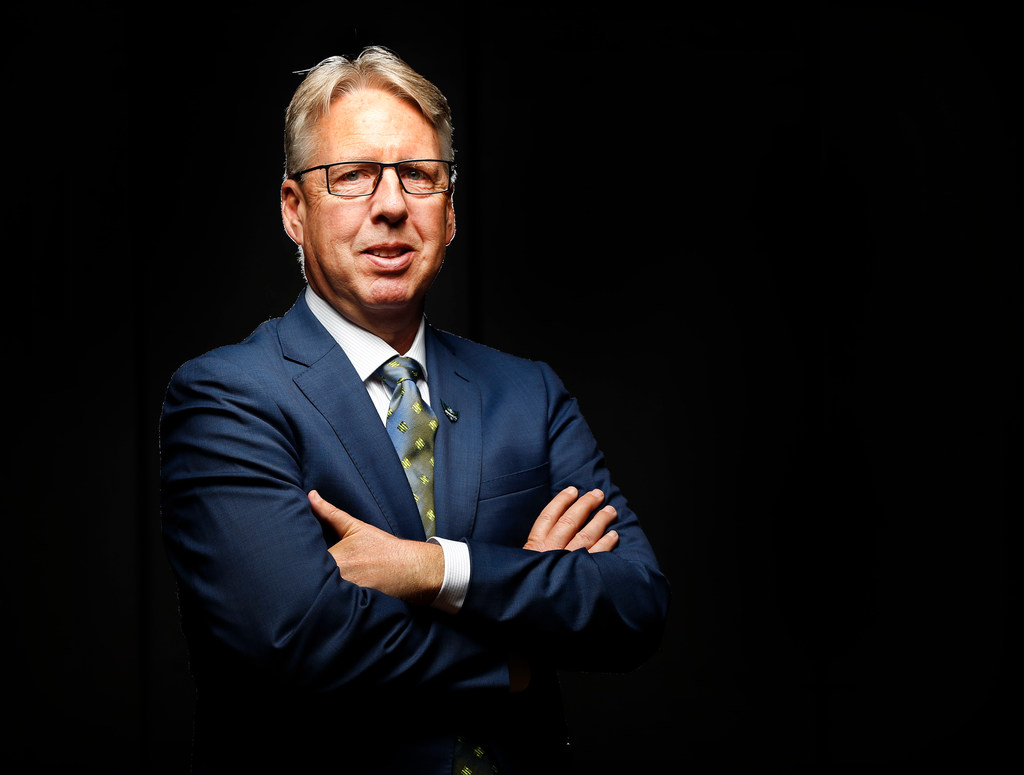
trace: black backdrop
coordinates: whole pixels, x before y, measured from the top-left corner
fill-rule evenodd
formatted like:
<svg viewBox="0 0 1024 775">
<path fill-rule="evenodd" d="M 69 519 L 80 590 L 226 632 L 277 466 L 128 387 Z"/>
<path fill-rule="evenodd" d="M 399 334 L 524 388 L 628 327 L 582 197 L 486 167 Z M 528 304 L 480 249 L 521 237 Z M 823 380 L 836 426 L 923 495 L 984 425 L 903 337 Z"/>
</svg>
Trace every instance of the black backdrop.
<svg viewBox="0 0 1024 775">
<path fill-rule="evenodd" d="M 21 772 L 64 763 L 81 772 L 184 772 L 190 731 L 191 687 L 157 515 L 157 422 L 164 386 L 176 365 L 287 310 L 302 285 L 278 212 L 282 114 L 301 71 L 327 56 L 381 43 L 394 49 L 447 92 L 456 117 L 458 233 L 428 310 L 435 324 L 509 351 L 549 361 L 578 395 L 617 479 L 641 516 L 675 590 L 664 648 L 645 668 L 626 676 L 565 676 L 569 714 L 584 772 L 640 772 L 666 761 L 696 773 L 913 769 L 940 762 L 980 768 L 1010 751 L 1019 675 L 1011 632 L 1014 514 L 1019 512 L 1019 211 L 1020 54 L 1010 14 L 986 3 L 716 4 L 713 12 L 678 3 L 534 4 L 435 7 L 395 2 L 379 12 L 300 2 L 269 12 L 186 5 L 5 9 L 7 385 L 7 521 L 2 555 L 8 722 L 1 757 Z M 596 160 L 614 160 L 614 174 L 598 189 L 588 173 Z"/>
</svg>

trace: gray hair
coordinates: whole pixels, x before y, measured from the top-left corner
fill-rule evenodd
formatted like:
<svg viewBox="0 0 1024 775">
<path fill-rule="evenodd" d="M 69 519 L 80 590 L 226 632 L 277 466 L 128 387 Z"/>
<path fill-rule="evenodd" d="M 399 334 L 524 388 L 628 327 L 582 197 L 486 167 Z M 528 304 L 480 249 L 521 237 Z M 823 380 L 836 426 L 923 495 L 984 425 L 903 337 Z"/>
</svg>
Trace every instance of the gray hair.
<svg viewBox="0 0 1024 775">
<path fill-rule="evenodd" d="M 362 89 L 379 90 L 413 104 L 434 128 L 441 144 L 443 158 L 453 160 L 451 112 L 446 98 L 436 86 L 415 71 L 395 54 L 381 47 L 367 47 L 353 60 L 340 56 L 327 58 L 309 70 L 293 96 L 286 113 L 284 146 L 285 154 L 285 178 L 290 177 L 314 164 L 313 158 L 316 151 L 315 125 L 328 113 L 335 99 Z"/>
</svg>

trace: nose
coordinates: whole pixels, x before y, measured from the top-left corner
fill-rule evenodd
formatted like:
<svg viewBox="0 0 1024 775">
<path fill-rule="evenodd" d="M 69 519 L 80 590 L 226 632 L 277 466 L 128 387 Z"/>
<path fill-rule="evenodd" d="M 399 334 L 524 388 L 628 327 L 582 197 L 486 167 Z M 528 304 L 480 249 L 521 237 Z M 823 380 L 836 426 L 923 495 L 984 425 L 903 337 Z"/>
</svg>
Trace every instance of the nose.
<svg viewBox="0 0 1024 775">
<path fill-rule="evenodd" d="M 383 171 L 381 178 L 375 191 L 370 198 L 373 207 L 372 218 L 385 220 L 390 223 L 396 223 L 404 219 L 408 213 L 407 203 L 404 190 L 401 185 L 397 170 L 392 167 L 386 167 Z"/>
</svg>

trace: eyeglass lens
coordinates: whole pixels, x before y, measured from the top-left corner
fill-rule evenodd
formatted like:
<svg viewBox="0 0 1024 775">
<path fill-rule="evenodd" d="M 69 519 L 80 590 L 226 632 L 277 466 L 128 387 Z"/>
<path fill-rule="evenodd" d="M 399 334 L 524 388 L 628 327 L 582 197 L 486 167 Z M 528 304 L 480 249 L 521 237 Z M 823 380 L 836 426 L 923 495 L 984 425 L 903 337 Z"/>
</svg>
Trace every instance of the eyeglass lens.
<svg viewBox="0 0 1024 775">
<path fill-rule="evenodd" d="M 394 166 L 404 191 L 415 194 L 425 194 L 441 192 L 449 188 L 449 166 L 445 163 L 429 160 L 419 160 L 387 165 L 375 162 L 347 162 L 332 165 L 326 169 L 328 190 L 333 194 L 344 196 L 353 196 L 366 195 L 373 192 L 386 166 Z"/>
</svg>

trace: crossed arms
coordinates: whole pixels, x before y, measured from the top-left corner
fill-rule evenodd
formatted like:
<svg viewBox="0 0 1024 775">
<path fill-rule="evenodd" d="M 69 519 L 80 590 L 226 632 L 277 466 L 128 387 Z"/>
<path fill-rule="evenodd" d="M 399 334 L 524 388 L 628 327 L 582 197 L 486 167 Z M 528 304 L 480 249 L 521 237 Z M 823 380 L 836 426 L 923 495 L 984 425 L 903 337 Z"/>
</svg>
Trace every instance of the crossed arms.
<svg viewBox="0 0 1024 775">
<path fill-rule="evenodd" d="M 551 475 L 555 495 L 535 518 L 524 545 L 471 537 L 472 580 L 465 606 L 455 616 L 429 608 L 443 574 L 439 546 L 400 539 L 366 521 L 362 509 L 374 508 L 359 488 L 343 489 L 338 483 L 359 476 L 344 457 L 321 450 L 322 418 L 311 408 L 283 407 L 276 397 L 295 387 L 271 371 L 215 355 L 186 365 L 171 383 L 162 424 L 164 533 L 172 566 L 178 578 L 183 613 L 221 657 L 274 675 L 277 682 L 324 692 L 343 687 L 417 686 L 445 691 L 515 688 L 517 675 L 509 670 L 508 654 L 520 653 L 561 669 L 629 670 L 647 658 L 658 644 L 669 592 L 634 515 L 611 483 L 588 429 L 559 383 L 551 376 L 549 411 L 537 421 L 550 427 Z M 491 501 L 485 519 L 520 520 L 525 514 L 497 513 Z M 347 511 L 332 505 L 343 492 Z M 588 489 L 581 496 L 572 482 Z"/>
<path fill-rule="evenodd" d="M 435 599 L 444 577 L 444 561 L 440 547 L 436 544 L 399 538 L 353 517 L 324 500 L 313 489 L 308 496 L 315 515 L 335 530 L 340 540 L 328 549 L 337 563 L 342 578 L 361 587 L 369 587 L 414 605 L 426 605 Z M 618 542 L 618 535 L 607 528 L 615 518 L 617 511 L 610 505 L 599 508 L 604 496 L 598 489 L 580 495 L 575 487 L 567 487 L 555 496 L 536 519 L 524 548 L 531 551 L 586 550 L 591 553 L 611 551 Z M 526 689 L 530 679 L 530 663 L 520 654 L 514 652 L 509 654 L 509 690 L 514 693 Z"/>
<path fill-rule="evenodd" d="M 441 548 L 434 544 L 400 538 L 359 520 L 324 500 L 314 489 L 308 496 L 315 515 L 334 529 L 340 540 L 328 549 L 338 565 L 342 578 L 359 586 L 372 588 L 412 604 L 429 604 L 436 596 L 445 575 Z M 576 487 L 567 487 L 555 496 L 536 519 L 523 549 L 538 551 L 585 549 L 591 553 L 611 551 L 619 541 L 617 533 L 607 530 L 617 513 L 611 505 L 599 508 L 603 498 L 601 490 L 593 490 L 579 496 Z"/>
</svg>

